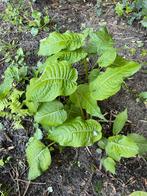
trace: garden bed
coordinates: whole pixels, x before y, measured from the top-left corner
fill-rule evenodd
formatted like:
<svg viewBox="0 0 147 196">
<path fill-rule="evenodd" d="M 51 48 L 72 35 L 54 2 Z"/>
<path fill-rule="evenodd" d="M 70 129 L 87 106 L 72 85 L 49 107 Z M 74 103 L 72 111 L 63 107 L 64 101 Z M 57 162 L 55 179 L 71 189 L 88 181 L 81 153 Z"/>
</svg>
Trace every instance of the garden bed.
<svg viewBox="0 0 147 196">
<path fill-rule="evenodd" d="M 124 159 L 118 164 L 116 175 L 109 174 L 100 167 L 100 154 L 96 150 L 96 146 L 76 149 L 68 148 L 64 149 L 61 153 L 56 149 L 52 154 L 52 164 L 49 170 L 32 182 L 27 181 L 28 166 L 26 162 L 25 153 L 26 144 L 29 138 L 33 133 L 32 126 L 32 120 L 27 118 L 24 122 L 25 129 L 15 130 L 12 127 L 12 121 L 1 119 L 1 121 L 4 126 L 4 131 L 0 132 L 0 157 L 6 154 L 11 157 L 4 168 L 0 168 L 0 184 L 2 189 L 10 193 L 7 195 L 53 195 L 70 196 L 113 195 L 127 195 L 136 190 L 147 191 L 147 163 L 145 157 L 139 157 L 128 159 Z M 35 7 L 41 11 L 47 5 L 48 13 L 61 32 L 68 30 L 78 32 L 85 27 L 90 27 L 97 29 L 105 22 L 114 39 L 120 54 L 128 58 L 138 61 L 143 65 L 140 71 L 127 81 L 128 88 L 123 87 L 121 91 L 111 98 L 101 104 L 102 112 L 107 112 L 110 119 L 117 111 L 121 111 L 128 107 L 129 122 L 124 129 L 129 133 L 140 133 L 147 137 L 147 118 L 146 105 L 141 101 L 137 101 L 137 94 L 147 89 L 146 75 L 147 55 L 141 55 L 143 49 L 147 49 L 147 31 L 136 24 L 129 26 L 125 20 L 120 19 L 115 15 L 113 3 L 105 3 L 102 8 L 103 12 L 102 16 L 97 16 L 96 1 L 52 1 L 38 1 L 35 3 Z M 1 21 L 0 27 L 1 31 L 1 37 L 7 42 L 14 40 L 19 41 L 19 46 L 23 48 L 25 52 L 29 53 L 26 60 L 28 66 L 32 67 L 37 64 L 38 58 L 35 52 L 38 48 L 40 39 L 45 37 L 49 34 L 45 32 L 40 32 L 35 38 L 28 32 L 20 32 L 12 28 L 6 23 Z M 2 74 L 7 66 L 7 63 L 0 63 L 0 74 Z M 109 131 L 112 125 L 111 121 L 105 129 Z M 0 3 L 1 10 L 4 8 L 4 3 Z M 136 49 L 132 55 L 131 48 Z M 139 43 L 143 43 L 140 47 Z M 80 70 L 81 73 L 85 70 Z"/>
</svg>

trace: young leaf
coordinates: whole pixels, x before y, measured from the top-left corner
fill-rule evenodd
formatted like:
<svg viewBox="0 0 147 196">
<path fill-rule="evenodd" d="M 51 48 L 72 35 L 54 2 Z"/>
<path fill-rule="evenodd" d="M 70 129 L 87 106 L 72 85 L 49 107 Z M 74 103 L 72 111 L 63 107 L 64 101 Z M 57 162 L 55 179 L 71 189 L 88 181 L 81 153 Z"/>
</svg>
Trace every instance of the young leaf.
<svg viewBox="0 0 147 196">
<path fill-rule="evenodd" d="M 50 64 L 46 67 L 44 72 L 43 73 L 40 78 L 35 78 L 31 79 L 30 84 L 27 89 L 26 95 L 27 101 L 40 102 L 48 102 L 53 100 L 58 96 L 62 95 L 63 96 L 67 96 L 71 94 L 76 90 L 77 86 L 76 79 L 77 81 L 77 70 L 71 67 L 66 61 L 62 61 L 57 64 Z"/>
<path fill-rule="evenodd" d="M 147 138 L 143 137 L 143 136 L 138 134 L 132 133 L 133 134 L 129 134 L 127 137 L 133 140 L 133 142 L 135 142 L 139 148 L 139 154 L 141 155 L 145 153 L 147 153 Z"/>
<path fill-rule="evenodd" d="M 141 92 L 139 95 L 139 98 L 145 101 L 146 103 L 147 101 L 147 91 L 143 91 L 145 92 Z"/>
<path fill-rule="evenodd" d="M 37 140 L 41 140 L 43 138 L 43 134 L 41 130 L 41 128 L 40 130 L 37 126 L 36 129 L 36 130 L 33 137 L 37 139 Z"/>
<path fill-rule="evenodd" d="M 37 178 L 39 176 L 45 171 L 47 170 L 51 163 L 51 156 L 49 150 L 45 145 L 35 138 L 30 138 L 28 145 L 26 149 L 26 155 L 29 166 L 29 169 L 28 180 L 33 180 Z"/>
<path fill-rule="evenodd" d="M 38 34 L 39 30 L 37 27 L 32 27 L 31 29 L 31 33 L 34 37 L 35 36 Z"/>
<path fill-rule="evenodd" d="M 76 147 L 89 146 L 91 145 L 100 139 L 102 135 L 101 130 L 102 129 L 100 124 L 97 121 L 93 120 L 84 120 L 79 117 L 76 118 L 68 122 L 66 122 L 62 125 L 55 128 L 52 128 L 49 132 L 48 137 L 49 139 L 58 143 L 62 146 L 69 146 Z"/>
<path fill-rule="evenodd" d="M 101 160 L 102 164 L 106 170 L 107 171 L 112 172 L 110 173 L 115 174 L 115 168 L 116 164 L 114 160 L 110 157 L 106 157 L 108 158 L 105 158 Z"/>
<path fill-rule="evenodd" d="M 117 16 L 122 16 L 124 14 L 124 10 L 122 9 L 124 9 L 123 4 L 122 4 L 118 2 L 116 5 L 115 10 L 115 12 L 119 15 Z"/>
<path fill-rule="evenodd" d="M 61 124 L 67 119 L 67 115 L 66 111 L 65 111 L 62 103 L 56 100 L 53 101 L 44 103 L 42 103 L 42 104 L 39 108 L 35 116 L 34 117 L 36 122 L 46 126 L 46 125 L 49 126 L 57 126 Z"/>
<path fill-rule="evenodd" d="M 110 137 L 108 138 L 108 142 L 105 149 L 108 156 L 112 158 L 117 161 L 120 161 L 121 157 L 127 158 L 134 157 L 138 154 L 139 150 L 139 149 L 136 143 L 132 141 L 133 140 L 129 138 L 129 137 L 121 135 L 117 135 L 117 136 Z"/>
<path fill-rule="evenodd" d="M 96 32 L 92 32 L 90 33 L 91 43 L 96 46 L 98 54 L 102 55 L 103 53 L 104 52 L 111 48 L 113 48 L 114 44 L 114 42 L 111 36 L 108 32 L 106 28 L 104 28 L 106 27 L 102 28 L 98 31 Z"/>
<path fill-rule="evenodd" d="M 114 121 L 113 125 L 113 129 L 112 132 L 113 130 L 113 135 L 117 135 L 120 131 L 121 132 L 125 124 L 128 119 L 127 109 L 125 109 L 125 110 L 117 115 Z"/>
<path fill-rule="evenodd" d="M 116 49 L 112 46 L 114 46 L 114 42 L 111 36 L 108 32 L 106 28 L 104 28 L 106 27 L 102 28 L 98 31 L 96 32 L 92 32 L 90 33 L 90 37 L 91 37 L 89 45 L 92 50 L 90 51 L 94 51 L 96 47 L 96 49 L 99 56 L 100 54 L 100 57 L 97 62 L 98 63 L 100 67 L 106 67 L 110 65 L 115 61 L 116 55 Z M 96 54 L 96 51 L 95 52 Z"/>
<path fill-rule="evenodd" d="M 80 85 L 79 85 L 77 89 L 70 97 L 70 99 L 77 107 L 85 109 L 87 112 L 88 113 L 92 115 L 93 116 L 98 117 L 102 119 L 105 119 L 101 112 L 96 100 L 94 100 L 90 94 L 89 89 L 89 88 L 88 84 L 82 84 Z"/>
<path fill-rule="evenodd" d="M 59 52 L 63 49 L 67 49 L 71 51 L 75 50 L 81 47 L 84 43 L 85 38 L 86 38 L 84 34 L 81 34 L 69 32 L 68 31 L 62 34 L 57 32 L 50 33 L 49 37 L 42 40 L 41 39 L 40 48 L 38 54 L 44 56 L 49 56 L 53 54 L 55 54 Z"/>
<path fill-rule="evenodd" d="M 123 79 L 128 77 L 132 75 L 137 72 L 140 68 L 140 66 L 138 63 L 131 61 L 132 62 L 127 62 L 122 66 L 118 66 L 120 65 L 113 67 L 114 66 L 107 68 L 107 70 L 105 72 L 99 75 L 98 76 L 95 80 L 90 83 L 90 89 L 92 97 L 97 100 L 102 100 L 106 99 L 111 96 L 118 92 L 120 90 Z"/>
</svg>

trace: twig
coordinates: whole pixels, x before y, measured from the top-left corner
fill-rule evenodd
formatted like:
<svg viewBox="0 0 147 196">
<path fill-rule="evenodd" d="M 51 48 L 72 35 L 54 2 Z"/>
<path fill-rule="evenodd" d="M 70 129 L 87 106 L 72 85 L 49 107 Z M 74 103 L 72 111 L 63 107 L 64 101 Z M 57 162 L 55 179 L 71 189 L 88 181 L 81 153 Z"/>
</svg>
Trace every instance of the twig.
<svg viewBox="0 0 147 196">
<path fill-rule="evenodd" d="M 16 167 L 15 172 L 15 174 L 17 178 L 16 179 L 16 180 L 18 191 L 19 196 L 21 196 L 20 191 L 19 182 L 18 181 L 19 173 Z"/>
<path fill-rule="evenodd" d="M 27 184 L 26 188 L 23 194 L 23 196 L 25 196 L 27 192 L 30 185 L 30 181 L 28 181 Z"/>
<path fill-rule="evenodd" d="M 36 185 L 45 185 L 47 183 L 34 182 L 32 182 L 20 179 L 15 179 L 13 180 L 17 180 L 24 183 L 28 183 Z"/>
<path fill-rule="evenodd" d="M 97 161 L 93 156 L 89 148 L 87 146 L 86 148 L 87 152 L 89 153 L 95 163 L 94 166 L 98 172 L 99 171 L 102 175 L 104 173 L 99 169 L 97 165 L 98 165 L 97 162 Z"/>
</svg>

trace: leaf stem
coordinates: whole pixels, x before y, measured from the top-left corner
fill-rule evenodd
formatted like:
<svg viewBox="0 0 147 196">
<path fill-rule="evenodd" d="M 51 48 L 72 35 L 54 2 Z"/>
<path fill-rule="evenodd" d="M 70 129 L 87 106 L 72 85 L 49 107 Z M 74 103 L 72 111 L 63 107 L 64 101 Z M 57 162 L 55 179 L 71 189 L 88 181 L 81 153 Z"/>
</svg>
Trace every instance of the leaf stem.
<svg viewBox="0 0 147 196">
<path fill-rule="evenodd" d="M 77 99 L 78 103 L 81 113 L 82 118 L 85 119 L 84 113 L 80 103 L 78 95 L 76 94 Z"/>
<path fill-rule="evenodd" d="M 49 147 L 55 144 L 55 142 L 53 142 L 51 143 L 46 147 Z"/>
<path fill-rule="evenodd" d="M 85 59 L 83 62 L 85 70 L 86 81 L 88 78 L 88 68 L 87 61 Z"/>
</svg>

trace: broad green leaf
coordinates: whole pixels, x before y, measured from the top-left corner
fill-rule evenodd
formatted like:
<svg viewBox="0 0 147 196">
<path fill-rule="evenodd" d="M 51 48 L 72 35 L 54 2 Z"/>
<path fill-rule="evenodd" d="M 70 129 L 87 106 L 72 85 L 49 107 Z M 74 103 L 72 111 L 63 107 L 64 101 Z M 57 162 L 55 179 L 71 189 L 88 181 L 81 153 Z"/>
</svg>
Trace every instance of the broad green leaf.
<svg viewBox="0 0 147 196">
<path fill-rule="evenodd" d="M 138 154 L 139 150 L 139 149 L 136 143 L 132 141 L 133 140 L 129 138 L 129 137 L 121 135 L 116 135 L 118 136 L 113 136 L 108 138 L 108 142 L 105 149 L 106 150 L 106 154 L 110 157 L 117 161 L 121 161 L 120 160 L 122 157 L 127 158 L 134 157 Z"/>
<path fill-rule="evenodd" d="M 62 125 L 55 128 L 52 128 L 49 132 L 48 137 L 49 139 L 58 143 L 62 146 L 83 147 L 81 146 L 90 146 L 101 138 L 102 135 L 101 130 L 102 129 L 100 124 L 97 121 L 93 120 L 86 120 L 86 121 L 79 117 L 76 118 L 68 122 L 66 122 Z"/>
<path fill-rule="evenodd" d="M 42 41 L 41 39 L 40 46 L 39 50 L 38 55 L 47 56 L 49 56 L 58 52 L 67 47 L 67 43 L 66 40 L 65 40 L 63 35 L 57 32 L 52 32 L 54 33 L 50 33 L 49 37 L 45 38 Z"/>
<path fill-rule="evenodd" d="M 34 117 L 36 122 L 46 126 L 57 126 L 61 124 L 67 119 L 67 115 L 66 111 L 65 111 L 62 103 L 56 100 L 53 101 L 44 103 L 42 103 L 37 112 L 35 116 Z"/>
<path fill-rule="evenodd" d="M 84 34 L 68 32 L 68 31 L 62 34 L 57 32 L 50 33 L 49 37 L 42 40 L 41 39 L 40 48 L 38 54 L 44 56 L 49 56 L 53 54 L 55 54 L 59 52 L 64 49 L 67 49 L 71 51 L 75 50 L 83 46 L 85 38 L 86 38 Z"/>
<path fill-rule="evenodd" d="M 87 55 L 88 54 L 81 49 L 77 49 L 79 50 L 71 51 L 66 50 L 68 51 L 62 51 L 58 53 L 56 54 L 58 55 L 54 55 L 58 58 L 57 59 L 61 60 L 65 60 L 69 62 L 71 64 L 73 64 L 83 59 L 87 56 Z"/>
<path fill-rule="evenodd" d="M 133 142 L 135 142 L 139 148 L 139 154 L 141 155 L 145 153 L 147 153 L 147 138 L 143 137 L 143 136 L 138 134 L 132 133 L 133 134 L 129 134 L 127 137 L 133 140 Z"/>
<path fill-rule="evenodd" d="M 106 170 L 107 171 L 112 172 L 110 173 L 115 174 L 115 171 L 116 167 L 115 169 L 116 164 L 114 160 L 110 157 L 109 157 L 102 159 L 102 162 L 101 160 L 102 164 Z"/>
<path fill-rule="evenodd" d="M 64 38 L 68 44 L 67 50 L 73 51 L 80 48 L 85 44 L 85 40 L 87 36 L 87 34 L 75 33 L 68 31 L 67 30 L 64 34 Z"/>
<path fill-rule="evenodd" d="M 147 192 L 140 191 L 136 191 L 132 193 L 128 196 L 147 196 Z"/>
<path fill-rule="evenodd" d="M 107 70 L 105 72 L 99 75 L 98 76 L 95 80 L 90 83 L 90 87 L 91 95 L 94 99 L 99 100 L 103 100 L 108 98 L 116 93 L 120 90 L 123 79 L 128 77 L 132 75 L 137 72 L 140 68 L 141 67 L 138 63 L 131 61 L 132 62 L 127 62 L 122 66 L 115 66 L 117 65 L 107 68 Z"/>
<path fill-rule="evenodd" d="M 76 90 L 77 86 L 76 79 L 77 81 L 77 71 L 76 69 L 71 67 L 66 61 L 63 61 L 56 64 L 50 64 L 46 67 L 44 72 L 43 73 L 40 78 L 35 78 L 31 79 L 30 84 L 27 89 L 26 95 L 27 101 L 40 102 L 48 102 L 53 100 L 58 96 L 62 95 L 63 96 L 67 96 L 71 94 Z"/>
<path fill-rule="evenodd" d="M 113 135 L 117 135 L 120 131 L 121 132 L 125 124 L 128 119 L 127 109 L 125 109 L 125 110 L 117 115 L 114 121 L 113 125 L 113 129 L 112 132 L 113 130 Z"/>
<path fill-rule="evenodd" d="M 98 62 L 99 66 L 102 67 L 106 67 L 112 64 L 115 60 L 117 55 L 116 50 L 117 49 L 111 48 L 109 49 L 108 49 L 105 51 L 104 52 L 100 57 L 97 62 Z"/>
<path fill-rule="evenodd" d="M 93 69 L 88 76 L 89 83 L 90 82 L 91 82 L 97 78 L 100 73 L 99 69 Z"/>
<path fill-rule="evenodd" d="M 87 84 L 82 84 L 80 85 L 79 85 L 77 89 L 70 97 L 70 99 L 77 107 L 85 109 L 87 113 L 88 113 L 93 116 L 98 117 L 102 119 L 105 119 L 101 112 L 96 100 L 93 99 L 89 91 L 89 85 Z"/>
<path fill-rule="evenodd" d="M 96 51 L 97 49 L 97 54 L 101 56 L 99 57 L 98 61 L 97 61 L 100 67 L 106 67 L 110 65 L 115 61 L 116 55 L 116 49 L 114 47 L 114 42 L 111 36 L 108 32 L 106 28 L 104 27 L 105 28 L 101 28 L 99 31 L 95 32 L 91 32 L 90 35 L 91 40 L 90 38 L 89 44 L 90 50 L 96 53 L 95 49 Z"/>
<path fill-rule="evenodd" d="M 45 171 L 47 170 L 51 163 L 51 156 L 48 147 L 45 146 L 45 145 L 35 138 L 30 138 L 28 145 L 26 149 L 26 155 L 29 166 L 29 169 L 28 180 L 33 180 L 37 178 L 39 176 Z"/>
<path fill-rule="evenodd" d="M 113 48 L 114 44 L 114 42 L 111 35 L 110 35 L 105 27 L 103 29 L 102 27 L 99 31 L 90 33 L 91 41 L 92 44 L 96 46 L 98 54 L 102 55 L 103 53 L 103 52 L 107 51 L 107 49 Z"/>
</svg>

